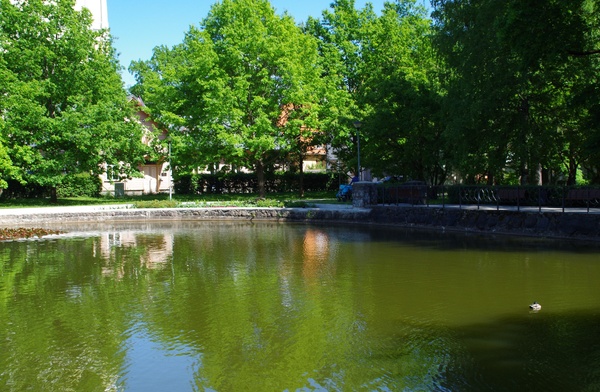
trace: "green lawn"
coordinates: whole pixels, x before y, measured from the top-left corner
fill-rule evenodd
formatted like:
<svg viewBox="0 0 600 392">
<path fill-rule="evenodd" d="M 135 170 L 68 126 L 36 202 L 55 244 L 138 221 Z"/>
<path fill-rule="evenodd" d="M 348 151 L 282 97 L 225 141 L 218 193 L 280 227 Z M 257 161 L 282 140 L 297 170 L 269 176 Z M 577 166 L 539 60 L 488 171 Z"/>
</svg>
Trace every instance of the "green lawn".
<svg viewBox="0 0 600 392">
<path fill-rule="evenodd" d="M 217 206 L 306 206 L 313 203 L 337 203 L 334 191 L 307 192 L 302 199 L 295 193 L 288 193 L 268 194 L 264 200 L 258 200 L 258 195 L 254 194 L 186 195 L 172 195 L 172 201 L 169 201 L 169 194 L 163 194 L 136 196 L 128 196 L 119 198 L 103 196 L 96 198 L 85 197 L 69 198 L 59 198 L 57 203 L 52 203 L 49 198 L 27 199 L 0 199 L 0 208 L 13 208 L 59 206 L 101 205 L 106 204 L 133 204 L 140 207 L 172 207 L 184 205 L 197 206 L 209 205 Z"/>
</svg>

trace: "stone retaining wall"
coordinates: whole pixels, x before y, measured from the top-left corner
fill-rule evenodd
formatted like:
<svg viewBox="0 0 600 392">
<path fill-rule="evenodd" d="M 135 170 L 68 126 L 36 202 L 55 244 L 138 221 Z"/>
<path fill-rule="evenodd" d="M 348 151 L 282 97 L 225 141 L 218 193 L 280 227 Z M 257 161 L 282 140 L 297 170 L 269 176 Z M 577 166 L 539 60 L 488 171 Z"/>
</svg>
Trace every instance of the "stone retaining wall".
<svg viewBox="0 0 600 392">
<path fill-rule="evenodd" d="M 548 237 L 573 238 L 595 240 L 600 240 L 600 215 L 596 214 L 572 213 L 529 212 L 485 210 L 447 209 L 426 207 L 372 207 L 369 219 L 372 223 L 389 224 L 412 227 L 432 228 L 487 233 L 494 233 Z"/>
<path fill-rule="evenodd" d="M 600 214 L 560 213 L 535 213 L 511 211 L 446 209 L 430 207 L 374 207 L 370 209 L 306 209 L 296 208 L 288 209 L 266 208 L 203 208 L 181 209 L 143 209 L 109 210 L 79 213 L 71 212 L 13 215 L 4 215 L 0 224 L 13 226 L 56 223 L 99 222 L 143 220 L 244 220 L 248 221 L 261 220 L 288 222 L 338 223 L 349 224 L 378 224 L 430 229 L 503 234 L 600 240 Z"/>
<path fill-rule="evenodd" d="M 0 217 L 0 225 L 9 225 L 13 226 L 23 224 L 66 222 L 73 223 L 93 221 L 97 222 L 143 220 L 246 220 L 250 221 L 257 220 L 284 221 L 338 221 L 359 223 L 368 221 L 368 210 L 361 210 L 346 209 L 342 210 L 326 209 L 314 209 L 292 208 L 288 209 L 272 208 L 170 208 L 158 209 L 122 209 L 82 212 L 52 212 L 5 215 Z"/>
<path fill-rule="evenodd" d="M 577 238 L 595 240 L 600 240 L 600 214 L 541 212 L 533 212 L 502 210 L 472 210 L 455 208 L 417 207 L 395 207 L 377 206 L 377 185 L 371 182 L 358 182 L 353 185 L 353 207 L 371 207 L 371 212 L 368 218 L 369 223 L 398 225 L 402 226 L 430 228 L 488 233 L 498 233 L 516 235 L 526 235 L 548 237 Z"/>
</svg>

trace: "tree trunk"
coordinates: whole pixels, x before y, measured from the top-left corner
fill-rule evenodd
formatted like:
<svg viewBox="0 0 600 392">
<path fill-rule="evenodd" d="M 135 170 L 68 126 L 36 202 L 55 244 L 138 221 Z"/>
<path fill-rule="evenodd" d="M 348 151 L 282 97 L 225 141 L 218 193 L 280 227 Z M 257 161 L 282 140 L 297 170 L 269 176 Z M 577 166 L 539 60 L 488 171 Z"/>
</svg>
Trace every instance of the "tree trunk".
<svg viewBox="0 0 600 392">
<path fill-rule="evenodd" d="M 550 184 L 551 180 L 550 174 L 550 170 L 548 168 L 542 167 L 541 172 L 541 185 L 546 185 Z"/>
<path fill-rule="evenodd" d="M 520 185 L 528 185 L 528 169 L 526 164 L 522 164 L 520 168 L 520 174 L 521 172 L 520 179 Z"/>
<path fill-rule="evenodd" d="M 567 180 L 567 184 L 568 186 L 572 186 L 576 185 L 576 181 L 577 165 L 574 159 L 569 159 L 568 176 Z"/>
<path fill-rule="evenodd" d="M 572 146 L 570 146 L 569 149 L 569 156 L 567 157 L 568 163 L 568 173 L 567 184 L 568 186 L 572 186 L 576 185 L 576 177 L 578 166 L 577 162 L 574 155 L 574 150 Z"/>
<path fill-rule="evenodd" d="M 535 179 L 537 184 L 535 184 L 539 186 L 543 185 L 543 169 L 541 164 L 539 164 L 537 165 L 536 174 L 536 179 Z"/>
<path fill-rule="evenodd" d="M 300 186 L 299 195 L 300 197 L 304 197 L 304 180 L 303 161 L 303 157 L 301 153 L 299 164 L 299 188 Z"/>
<path fill-rule="evenodd" d="M 57 191 L 57 187 L 55 186 L 54 185 L 51 189 L 50 199 L 51 203 L 57 204 L 56 203 L 58 202 Z"/>
<path fill-rule="evenodd" d="M 493 171 L 488 171 L 487 174 L 486 185 L 490 186 L 494 184 L 494 176 L 492 172 Z"/>
<path fill-rule="evenodd" d="M 262 160 L 258 160 L 256 164 L 256 172 L 258 184 L 259 197 L 261 198 L 265 198 L 265 179 L 264 164 Z"/>
</svg>

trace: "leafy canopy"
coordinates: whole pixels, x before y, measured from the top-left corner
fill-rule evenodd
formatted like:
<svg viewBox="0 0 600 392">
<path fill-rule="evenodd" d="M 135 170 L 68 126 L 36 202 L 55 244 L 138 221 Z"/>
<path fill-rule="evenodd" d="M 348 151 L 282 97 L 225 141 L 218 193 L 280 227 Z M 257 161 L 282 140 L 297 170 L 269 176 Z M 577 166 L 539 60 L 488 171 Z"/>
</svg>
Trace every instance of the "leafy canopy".
<svg viewBox="0 0 600 392">
<path fill-rule="evenodd" d="M 289 15 L 277 16 L 268 0 L 225 0 L 214 5 L 199 29 L 191 26 L 182 43 L 170 49 L 162 47 L 155 48 L 151 61 L 133 63 L 130 69 L 135 73 L 138 83 L 131 91 L 140 94 L 158 120 L 175 128 L 178 151 L 177 161 L 181 165 L 189 165 L 190 170 L 223 160 L 230 164 L 253 168 L 257 173 L 260 187 L 265 168 L 278 157 L 290 150 L 301 133 L 318 127 L 318 116 L 320 101 L 320 68 L 316 41 L 303 33 Z M 286 121 L 281 121 L 284 114 Z"/>
<path fill-rule="evenodd" d="M 104 162 L 116 164 L 121 160 L 134 165 L 143 159 L 143 148 L 141 142 L 141 127 L 131 119 L 133 112 L 129 104 L 118 73 L 119 67 L 110 37 L 106 31 L 91 30 L 91 14 L 86 10 L 79 12 L 74 9 L 74 0 L 61 0 L 53 1 L 31 0 L 14 3 L 8 0 L 0 0 L 0 110 L 2 122 L 0 140 L 12 164 L 11 178 L 46 186 L 57 187 L 66 174 L 87 172 L 100 173 Z"/>
</svg>

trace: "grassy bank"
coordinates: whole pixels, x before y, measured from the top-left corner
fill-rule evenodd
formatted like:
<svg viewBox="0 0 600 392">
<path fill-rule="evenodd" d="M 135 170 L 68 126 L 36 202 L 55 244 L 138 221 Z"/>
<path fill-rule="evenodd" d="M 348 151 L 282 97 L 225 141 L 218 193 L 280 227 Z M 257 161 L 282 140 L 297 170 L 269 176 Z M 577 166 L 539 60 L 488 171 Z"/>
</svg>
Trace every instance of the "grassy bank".
<svg viewBox="0 0 600 392">
<path fill-rule="evenodd" d="M 265 199 L 259 199 L 257 194 L 197 195 L 172 195 L 171 201 L 168 194 L 161 194 L 137 196 L 114 197 L 104 196 L 96 198 L 85 197 L 71 198 L 59 198 L 56 203 L 52 203 L 49 198 L 31 199 L 0 199 L 0 208 L 21 208 L 59 206 L 66 206 L 130 204 L 140 208 L 163 207 L 197 207 L 216 206 L 223 207 L 227 206 L 238 207 L 306 207 L 314 203 L 336 203 L 334 195 L 330 192 L 308 192 L 303 198 L 294 193 L 268 194 Z"/>
</svg>

